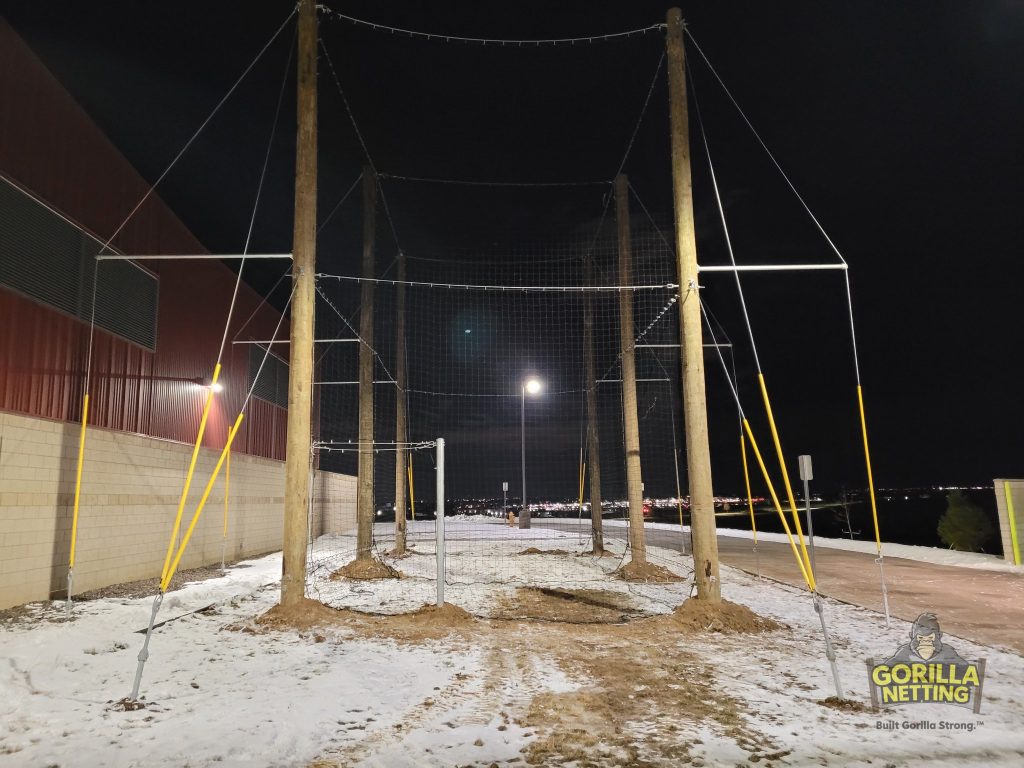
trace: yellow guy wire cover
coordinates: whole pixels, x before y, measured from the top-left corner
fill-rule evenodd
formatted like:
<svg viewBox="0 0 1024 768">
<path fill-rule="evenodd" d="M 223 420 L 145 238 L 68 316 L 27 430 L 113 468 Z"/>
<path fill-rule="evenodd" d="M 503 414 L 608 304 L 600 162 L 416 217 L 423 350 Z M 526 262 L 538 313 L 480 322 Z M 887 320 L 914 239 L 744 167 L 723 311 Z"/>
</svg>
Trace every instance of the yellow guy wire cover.
<svg viewBox="0 0 1024 768">
<path fill-rule="evenodd" d="M 876 549 L 879 556 L 881 556 L 881 546 L 876 501 L 866 425 L 866 419 L 862 391 L 862 387 L 858 384 L 857 391 L 860 419 L 864 449 L 869 493 L 876 541 Z"/>
<path fill-rule="evenodd" d="M 79 446 L 73 507 L 73 514 L 71 538 L 69 561 L 69 569 L 74 567 L 75 559 L 80 498 L 81 481 L 83 468 L 86 433 L 89 405 L 89 396 L 87 392 L 83 398 L 83 406 Z"/>
<path fill-rule="evenodd" d="M 222 451 L 202 495 L 181 543 L 167 572 L 163 577 L 160 585 L 162 593 L 166 591 L 188 544 L 221 469 L 230 452 L 232 443 L 238 431 L 244 417 L 244 413 L 239 413 L 236 421 L 229 432 L 225 446 Z"/>
<path fill-rule="evenodd" d="M 753 535 L 753 545 L 757 546 L 757 533 L 750 480 L 748 466 L 747 452 L 745 439 L 745 435 L 741 431 L 741 450 L 748 505 Z"/>
<path fill-rule="evenodd" d="M 786 534 L 794 556 L 807 585 L 812 592 L 816 591 L 816 586 L 811 569 L 807 567 L 798 550 L 782 507 L 749 424 L 744 417 L 743 425 L 751 444 L 753 451 Z"/>
<path fill-rule="evenodd" d="M 175 540 L 179 531 L 184 508 L 194 472 L 198 456 L 214 395 L 214 386 L 218 380 L 221 366 L 219 362 L 215 367 L 206 398 L 197 436 L 193 450 L 185 482 L 178 506 L 175 520 L 169 541 L 161 576 L 161 582 L 165 581 L 174 549 Z"/>
<path fill-rule="evenodd" d="M 786 465 L 763 374 L 759 373 L 758 378 L 760 388 L 763 398 L 771 432 L 776 450 L 795 528 L 806 568 L 808 572 L 812 571 L 809 555 L 805 541 L 801 523 Z"/>
<path fill-rule="evenodd" d="M 1018 566 L 1022 564 L 1016 524 L 1015 513 L 1012 496 L 1011 486 L 1009 481 L 1004 481 L 1004 492 L 1006 501 L 1009 527 L 1014 560 L 1014 564 Z"/>
<path fill-rule="evenodd" d="M 408 458 L 408 479 L 410 503 L 411 519 L 415 522 L 415 504 L 414 487 L 413 464 L 412 455 L 410 451 Z"/>
</svg>

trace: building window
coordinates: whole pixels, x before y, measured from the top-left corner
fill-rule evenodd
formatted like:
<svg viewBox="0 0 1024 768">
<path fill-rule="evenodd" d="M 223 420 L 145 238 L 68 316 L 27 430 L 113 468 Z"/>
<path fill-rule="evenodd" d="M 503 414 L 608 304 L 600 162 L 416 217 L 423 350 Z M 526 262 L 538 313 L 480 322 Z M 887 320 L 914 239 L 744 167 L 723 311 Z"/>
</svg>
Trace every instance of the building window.
<svg viewBox="0 0 1024 768">
<path fill-rule="evenodd" d="M 267 348 L 253 343 L 249 348 L 249 378 L 250 386 L 256 381 L 253 395 L 286 409 L 288 405 L 288 390 L 289 364 L 272 353 L 267 355 Z M 267 362 L 263 363 L 264 355 Z M 259 372 L 259 379 L 255 379 Z M 261 362 L 263 365 L 260 371 Z"/>
<path fill-rule="evenodd" d="M 87 322 L 92 320 L 92 291 L 95 272 L 99 264 L 99 275 L 96 285 L 95 323 L 98 327 L 150 350 L 155 350 L 157 327 L 158 278 L 129 261 L 95 261 L 103 244 L 4 179 L 0 179 L 0 284 L 31 298 Z"/>
</svg>

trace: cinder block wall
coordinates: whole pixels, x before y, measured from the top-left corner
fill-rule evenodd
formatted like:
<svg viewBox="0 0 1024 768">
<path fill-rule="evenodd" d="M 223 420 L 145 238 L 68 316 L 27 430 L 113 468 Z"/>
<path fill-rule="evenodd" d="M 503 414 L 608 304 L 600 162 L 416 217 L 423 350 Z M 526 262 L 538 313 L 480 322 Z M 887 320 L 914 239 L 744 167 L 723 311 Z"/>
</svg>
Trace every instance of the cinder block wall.
<svg viewBox="0 0 1024 768">
<path fill-rule="evenodd" d="M 1012 543 L 1010 515 L 1010 502 L 1012 502 L 1017 534 L 1018 549 L 1024 559 L 1024 479 L 1013 479 L 995 478 L 994 487 L 997 505 L 1004 559 L 1012 564 L 1023 564 L 1015 562 L 1015 555 Z"/>
<path fill-rule="evenodd" d="M 356 531 L 356 497 L 357 477 L 328 472 L 317 471 L 314 476 L 313 495 L 313 522 L 310 533 L 314 537 L 324 534 L 347 534 L 354 535 Z"/>
<path fill-rule="evenodd" d="M 83 468 L 74 588 L 77 593 L 117 583 L 159 576 L 192 450 L 192 445 L 89 427 Z M 0 412 L 0 608 L 61 596 L 66 585 L 80 425 Z M 282 548 L 284 463 L 242 454 L 232 454 L 227 544 L 228 561 Z M 311 535 L 350 530 L 354 527 L 355 478 L 317 472 Z M 187 568 L 220 562 L 224 513 L 224 471 L 213 486 L 208 502 L 179 568 Z M 212 472 L 220 452 L 202 448 L 185 510 L 179 541 Z"/>
</svg>

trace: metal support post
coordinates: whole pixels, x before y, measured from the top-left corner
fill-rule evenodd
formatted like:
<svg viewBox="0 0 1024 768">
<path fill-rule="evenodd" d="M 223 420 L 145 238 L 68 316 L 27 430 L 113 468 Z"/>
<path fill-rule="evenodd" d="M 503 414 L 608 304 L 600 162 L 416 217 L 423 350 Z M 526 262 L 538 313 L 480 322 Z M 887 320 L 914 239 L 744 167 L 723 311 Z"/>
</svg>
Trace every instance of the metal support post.
<svg viewBox="0 0 1024 768">
<path fill-rule="evenodd" d="M 800 455 L 798 458 L 799 474 L 804 486 L 805 507 L 805 511 L 808 533 L 809 552 L 811 565 L 811 570 L 816 580 L 818 572 L 816 567 L 814 543 L 813 520 L 810 503 L 809 488 L 809 482 L 813 477 L 813 472 L 811 456 L 807 455 Z"/>
<path fill-rule="evenodd" d="M 437 568 L 436 589 L 436 605 L 441 608 L 444 604 L 445 564 L 445 543 L 444 520 L 445 511 L 444 472 L 444 448 L 445 442 L 443 438 L 438 438 L 436 445 L 436 520 L 435 528 L 436 534 L 436 564 Z"/>
</svg>

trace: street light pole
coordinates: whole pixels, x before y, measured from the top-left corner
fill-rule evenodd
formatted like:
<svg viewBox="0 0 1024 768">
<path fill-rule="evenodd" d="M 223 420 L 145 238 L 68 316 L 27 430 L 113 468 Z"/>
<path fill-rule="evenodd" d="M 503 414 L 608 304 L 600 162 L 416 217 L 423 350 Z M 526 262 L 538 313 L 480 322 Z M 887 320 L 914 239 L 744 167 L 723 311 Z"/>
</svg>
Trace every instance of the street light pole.
<svg viewBox="0 0 1024 768">
<path fill-rule="evenodd" d="M 531 376 L 522 382 L 521 387 L 521 459 L 522 481 L 522 509 L 519 521 L 519 528 L 524 529 L 530 529 L 530 516 L 527 505 L 526 487 L 525 432 L 525 403 L 527 394 L 536 395 L 542 390 L 544 384 L 538 379 Z"/>
<path fill-rule="evenodd" d="M 526 496 L 526 473 L 525 450 L 525 409 L 526 383 L 524 382 L 521 387 L 521 449 L 522 497 L 522 508 L 519 520 L 519 529 L 530 529 L 530 517 L 527 505 Z"/>
</svg>

